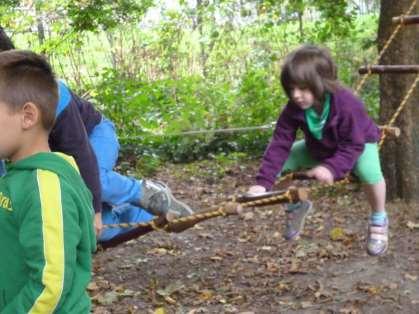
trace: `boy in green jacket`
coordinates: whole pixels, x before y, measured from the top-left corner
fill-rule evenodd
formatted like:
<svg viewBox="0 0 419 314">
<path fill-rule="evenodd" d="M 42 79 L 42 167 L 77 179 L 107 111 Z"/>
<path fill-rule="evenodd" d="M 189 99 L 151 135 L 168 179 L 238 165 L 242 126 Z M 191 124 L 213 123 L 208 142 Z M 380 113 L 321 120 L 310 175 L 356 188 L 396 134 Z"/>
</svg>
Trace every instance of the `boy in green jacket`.
<svg viewBox="0 0 419 314">
<path fill-rule="evenodd" d="M 3 252 L 0 262 L 0 314 L 13 313 L 90 313 L 90 301 L 86 288 L 91 278 L 92 253 L 95 249 L 96 241 L 93 226 L 92 196 L 81 178 L 73 158 L 64 154 L 49 152 L 48 135 L 54 123 L 58 92 L 56 80 L 49 64 L 41 57 L 31 52 L 14 50 L 0 53 L 0 158 L 9 160 L 7 174 L 0 179 L 0 247 Z"/>
</svg>

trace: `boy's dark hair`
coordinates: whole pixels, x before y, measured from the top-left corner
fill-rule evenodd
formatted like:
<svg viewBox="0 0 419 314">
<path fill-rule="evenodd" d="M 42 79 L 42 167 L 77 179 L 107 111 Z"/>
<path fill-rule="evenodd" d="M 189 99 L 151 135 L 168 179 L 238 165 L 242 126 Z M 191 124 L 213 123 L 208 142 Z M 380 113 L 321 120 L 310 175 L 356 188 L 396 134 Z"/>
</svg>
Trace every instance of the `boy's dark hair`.
<svg viewBox="0 0 419 314">
<path fill-rule="evenodd" d="M 7 35 L 2 27 L 0 25 L 0 52 L 3 51 L 15 49 L 14 45 L 10 38 Z"/>
<path fill-rule="evenodd" d="M 56 79 L 51 67 L 44 57 L 30 51 L 16 50 L 4 51 L 0 53 L 0 102 L 6 103 L 12 111 L 16 111 L 22 108 L 25 103 L 32 102 L 39 108 L 41 115 L 41 121 L 44 128 L 49 131 L 53 127 L 55 120 L 55 113 L 58 100 L 58 89 Z"/>
<path fill-rule="evenodd" d="M 290 53 L 285 59 L 281 73 L 281 83 L 288 97 L 291 98 L 291 92 L 294 87 L 305 88 L 311 91 L 317 101 L 322 102 L 324 99 L 326 92 L 333 93 L 339 87 L 339 83 L 337 79 L 337 69 L 328 50 L 312 45 L 304 45 Z"/>
</svg>

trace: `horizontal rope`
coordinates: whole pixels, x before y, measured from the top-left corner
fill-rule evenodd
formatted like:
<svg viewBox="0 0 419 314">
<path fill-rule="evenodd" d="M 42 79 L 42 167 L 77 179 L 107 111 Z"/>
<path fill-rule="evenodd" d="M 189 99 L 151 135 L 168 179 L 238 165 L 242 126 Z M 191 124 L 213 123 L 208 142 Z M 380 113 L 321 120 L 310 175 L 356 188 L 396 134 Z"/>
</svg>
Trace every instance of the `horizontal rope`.
<svg viewBox="0 0 419 314">
<path fill-rule="evenodd" d="M 158 134 L 154 133 L 150 134 L 145 134 L 141 136 L 131 136 L 121 137 L 118 139 L 123 140 L 142 139 L 145 137 L 172 137 L 188 135 L 214 134 L 219 133 L 225 133 L 244 132 L 258 130 L 271 130 L 276 123 L 276 121 L 269 124 L 262 125 L 258 126 L 243 127 L 231 128 L 209 129 L 199 130 L 194 130 L 182 132 L 165 134 Z"/>
<path fill-rule="evenodd" d="M 208 134 L 226 133 L 243 132 L 251 131 L 256 130 L 260 130 L 265 131 L 270 130 L 276 125 L 276 121 L 275 121 L 268 124 L 257 126 L 234 128 L 211 129 L 205 130 L 195 130 L 176 133 L 164 134 L 145 134 L 142 136 L 120 137 L 119 140 L 123 141 L 125 140 L 142 139 L 145 137 L 168 137 L 197 135 Z M 386 128 L 390 128 L 393 126 L 387 125 L 380 125 L 379 128 L 386 132 Z"/>
</svg>

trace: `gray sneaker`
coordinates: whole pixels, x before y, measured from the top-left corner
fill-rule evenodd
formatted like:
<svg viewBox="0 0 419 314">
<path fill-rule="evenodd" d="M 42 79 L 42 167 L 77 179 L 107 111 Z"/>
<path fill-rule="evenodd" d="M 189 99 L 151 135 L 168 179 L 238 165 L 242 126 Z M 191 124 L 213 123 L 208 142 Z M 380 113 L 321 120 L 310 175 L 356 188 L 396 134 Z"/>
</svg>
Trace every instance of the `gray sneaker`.
<svg viewBox="0 0 419 314">
<path fill-rule="evenodd" d="M 161 182 L 152 180 L 142 180 L 141 187 L 142 194 L 139 203 L 140 206 L 154 215 L 159 216 L 164 216 L 174 218 L 188 216 L 194 213 L 190 207 L 184 203 L 178 200 L 173 196 L 169 187 L 165 184 Z"/>
<path fill-rule="evenodd" d="M 311 201 L 303 201 L 295 204 L 288 204 L 286 211 L 286 224 L 285 231 L 283 235 L 286 240 L 292 240 L 298 237 L 302 230 L 303 229 L 306 216 L 312 211 L 313 205 Z"/>
</svg>

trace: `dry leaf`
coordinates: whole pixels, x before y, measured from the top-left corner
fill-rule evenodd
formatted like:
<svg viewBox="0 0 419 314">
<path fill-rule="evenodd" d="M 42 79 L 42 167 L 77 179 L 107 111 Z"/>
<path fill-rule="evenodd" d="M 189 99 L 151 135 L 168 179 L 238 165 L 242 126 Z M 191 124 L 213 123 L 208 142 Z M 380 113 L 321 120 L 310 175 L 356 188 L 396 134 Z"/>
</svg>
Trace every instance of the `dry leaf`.
<svg viewBox="0 0 419 314">
<path fill-rule="evenodd" d="M 164 297 L 165 301 L 172 305 L 177 303 L 176 300 L 169 296 L 165 296 L 167 297 Z"/>
<path fill-rule="evenodd" d="M 240 216 L 244 219 L 242 220 L 248 221 L 254 219 L 254 213 L 252 212 L 247 212 L 243 214 Z"/>
<path fill-rule="evenodd" d="M 409 280 L 416 281 L 418 278 L 418 276 L 410 275 L 409 273 L 405 273 L 404 277 Z"/>
<path fill-rule="evenodd" d="M 163 297 L 167 297 L 174 293 L 175 292 L 180 290 L 185 287 L 183 283 L 179 281 L 175 281 L 174 283 L 170 284 L 163 289 L 159 289 L 155 292 L 159 295 Z"/>
<path fill-rule="evenodd" d="M 411 221 L 408 221 L 406 225 L 407 225 L 408 228 L 412 230 L 415 229 L 419 229 L 419 223 L 415 223 Z"/>
<path fill-rule="evenodd" d="M 109 305 L 117 301 L 119 297 L 119 295 L 118 293 L 114 291 L 109 291 L 111 292 L 108 292 L 103 295 L 99 294 L 94 296 L 92 299 L 92 300 L 97 302 L 98 304 L 105 305 Z"/>
<path fill-rule="evenodd" d="M 360 311 L 353 307 L 349 307 L 351 308 L 343 308 L 339 310 L 339 313 L 346 314 L 359 314 L 360 312 Z"/>
<path fill-rule="evenodd" d="M 164 308 L 162 307 L 157 308 L 154 312 L 154 314 L 166 314 L 166 312 Z"/>
<path fill-rule="evenodd" d="M 95 284 L 97 283 L 93 281 L 91 282 L 90 282 L 87 288 L 88 291 L 94 291 L 99 290 L 99 288 L 97 284 Z"/>
<path fill-rule="evenodd" d="M 376 286 L 369 284 L 365 284 L 359 283 L 357 287 L 357 289 L 363 292 L 366 292 L 372 295 L 375 295 L 380 293 L 382 289 L 382 287 L 380 286 Z"/>
<path fill-rule="evenodd" d="M 210 290 L 202 290 L 199 296 L 199 298 L 201 301 L 205 301 L 209 300 L 213 298 L 214 292 Z"/>
<path fill-rule="evenodd" d="M 343 229 L 338 227 L 336 227 L 331 230 L 329 235 L 332 241 L 341 241 L 345 239 L 345 233 Z"/>
<path fill-rule="evenodd" d="M 269 272 L 278 272 L 279 268 L 278 264 L 273 262 L 268 262 L 270 261 L 266 262 L 266 267 Z"/>
<path fill-rule="evenodd" d="M 211 259 L 209 260 L 216 261 L 221 261 L 223 258 L 219 256 L 213 256 L 209 258 Z"/>
<path fill-rule="evenodd" d="M 281 282 L 277 285 L 276 289 L 280 292 L 278 293 L 286 292 L 290 291 L 290 287 L 288 283 L 282 282 Z"/>
<path fill-rule="evenodd" d="M 163 255 L 164 255 L 168 253 L 168 250 L 164 248 L 155 248 L 150 250 L 146 253 L 148 254 Z"/>
<path fill-rule="evenodd" d="M 214 236 L 210 233 L 199 233 L 199 237 L 206 239 L 214 239 Z"/>
<path fill-rule="evenodd" d="M 305 301 L 301 302 L 301 308 L 305 309 L 313 306 L 314 305 L 310 302 L 308 301 Z"/>
</svg>

